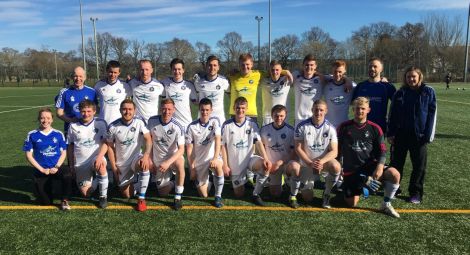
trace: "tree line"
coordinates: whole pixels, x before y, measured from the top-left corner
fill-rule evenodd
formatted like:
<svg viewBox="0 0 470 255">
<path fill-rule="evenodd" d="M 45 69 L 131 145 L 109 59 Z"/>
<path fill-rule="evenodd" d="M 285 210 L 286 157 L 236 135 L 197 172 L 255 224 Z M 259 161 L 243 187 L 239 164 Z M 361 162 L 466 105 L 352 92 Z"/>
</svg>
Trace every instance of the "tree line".
<svg viewBox="0 0 470 255">
<path fill-rule="evenodd" d="M 332 39 L 329 33 L 318 27 L 313 27 L 300 35 L 290 34 L 274 39 L 271 46 L 272 59 L 278 59 L 285 68 L 294 69 L 298 68 L 304 55 L 312 53 L 316 56 L 319 72 L 329 72 L 329 64 L 336 59 L 344 59 L 348 62 L 347 74 L 357 80 L 367 78 L 367 62 L 370 57 L 380 57 L 385 63 L 384 73 L 390 80 L 400 82 L 403 70 L 407 67 L 413 65 L 423 69 L 427 81 L 443 81 L 445 75 L 451 71 L 454 80 L 461 80 L 463 76 L 465 48 L 463 23 L 460 17 L 450 17 L 432 13 L 427 15 L 418 23 L 407 23 L 399 27 L 387 22 L 380 22 L 362 26 L 343 42 Z M 104 75 L 106 63 L 110 60 L 118 60 L 122 65 L 123 75 L 136 73 L 137 60 L 145 58 L 151 60 L 160 78 L 168 75 L 170 71 L 168 64 L 173 58 L 185 59 L 187 79 L 194 73 L 202 70 L 205 59 L 212 54 L 218 55 L 222 60 L 222 72 L 226 73 L 236 68 L 239 54 L 250 52 L 258 63 L 257 68 L 266 70 L 269 63 L 269 49 L 267 44 L 261 46 L 258 59 L 258 48 L 250 41 L 245 41 L 240 33 L 234 31 L 225 34 L 216 44 L 216 50 L 204 42 L 190 43 L 187 39 L 177 38 L 164 42 L 147 42 L 137 39 L 130 40 L 107 32 L 97 34 L 98 57 L 96 58 L 94 41 L 91 37 L 87 39 L 85 47 L 88 78 L 96 77 L 96 64 L 98 60 L 100 76 Z M 0 79 L 2 83 L 7 82 L 64 80 L 75 65 L 82 65 L 81 45 L 75 50 L 64 52 L 57 52 L 44 45 L 41 49 L 27 49 L 22 52 L 5 46 L 0 53 Z"/>
</svg>

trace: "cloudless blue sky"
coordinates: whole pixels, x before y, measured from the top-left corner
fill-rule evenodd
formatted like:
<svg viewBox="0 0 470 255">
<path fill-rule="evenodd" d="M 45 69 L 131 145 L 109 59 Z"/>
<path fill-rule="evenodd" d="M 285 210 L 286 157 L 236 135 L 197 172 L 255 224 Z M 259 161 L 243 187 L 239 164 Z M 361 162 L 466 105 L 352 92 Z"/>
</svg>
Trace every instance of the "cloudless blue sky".
<svg viewBox="0 0 470 255">
<path fill-rule="evenodd" d="M 90 17 L 97 18 L 97 32 L 106 32 L 129 39 L 138 39 L 147 42 L 164 42 L 176 37 L 189 40 L 192 44 L 198 41 L 206 42 L 215 50 L 216 43 L 228 32 L 235 31 L 242 35 L 243 39 L 257 45 L 257 21 L 253 18 L 257 15 L 265 17 L 261 24 L 261 44 L 268 43 L 268 0 L 97 0 L 83 0 L 83 20 L 85 37 L 91 37 L 93 32 Z M 460 0 L 294 0 L 286 1 L 272 0 L 272 40 L 287 34 L 299 35 L 316 25 L 330 34 L 332 38 L 338 41 L 344 41 L 363 25 L 384 21 L 400 26 L 408 22 L 417 23 L 430 13 L 439 13 L 450 17 L 459 16 L 466 30 L 468 1 Z M 78 0 L 26 0 L 10 1 L 0 0 L 0 48 L 9 47 L 22 51 L 29 47 L 39 49 L 43 46 L 61 51 L 77 50 L 81 44 Z"/>
</svg>

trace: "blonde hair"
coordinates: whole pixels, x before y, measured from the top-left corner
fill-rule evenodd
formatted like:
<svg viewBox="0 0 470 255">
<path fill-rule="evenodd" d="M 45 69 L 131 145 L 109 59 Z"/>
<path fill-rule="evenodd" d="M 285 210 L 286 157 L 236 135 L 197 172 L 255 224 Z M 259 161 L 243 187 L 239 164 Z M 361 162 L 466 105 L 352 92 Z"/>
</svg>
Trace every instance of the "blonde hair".
<svg viewBox="0 0 470 255">
<path fill-rule="evenodd" d="M 359 106 L 365 105 L 369 106 L 369 99 L 366 97 L 358 97 L 353 101 L 353 105 L 354 107 Z"/>
<path fill-rule="evenodd" d="M 403 84 L 403 86 L 408 86 L 406 77 L 408 73 L 413 71 L 417 73 L 419 77 L 418 83 L 420 86 L 423 81 L 424 77 L 422 71 L 418 68 L 414 66 L 410 66 L 412 67 L 407 68 L 404 73 Z"/>
</svg>

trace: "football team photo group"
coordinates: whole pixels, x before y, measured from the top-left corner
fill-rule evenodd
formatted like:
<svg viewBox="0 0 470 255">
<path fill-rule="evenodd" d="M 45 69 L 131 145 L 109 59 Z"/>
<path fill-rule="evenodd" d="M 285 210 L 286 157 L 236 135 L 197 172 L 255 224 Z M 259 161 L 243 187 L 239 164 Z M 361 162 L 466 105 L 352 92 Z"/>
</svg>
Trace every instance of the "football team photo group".
<svg viewBox="0 0 470 255">
<path fill-rule="evenodd" d="M 85 82 L 87 77 L 84 69 L 78 65 L 73 71 L 71 85 L 60 90 L 54 100 L 54 108 L 41 108 L 37 114 L 38 127 L 27 134 L 23 147 L 28 162 L 34 167 L 33 178 L 35 198 L 40 205 L 54 205 L 54 198 L 59 199 L 61 210 L 71 210 L 77 197 L 90 198 L 100 208 L 107 208 L 112 189 L 120 190 L 116 194 L 132 202 L 138 212 L 147 211 L 148 196 L 173 197 L 172 209 L 179 210 L 184 207 L 185 193 L 193 189 L 203 198 L 213 197 L 212 205 L 217 208 L 224 207 L 224 198 L 229 192 L 232 200 L 248 198 L 257 206 L 267 206 L 266 201 L 278 201 L 295 209 L 312 205 L 315 197 L 321 198 L 321 208 L 344 207 L 358 207 L 360 198 L 383 195 L 377 210 L 397 219 L 401 215 L 391 206 L 396 196 L 403 193 L 409 203 L 419 204 L 425 200 L 425 179 L 427 164 L 427 145 L 433 141 L 436 127 L 437 105 L 434 89 L 424 83 L 423 72 L 412 65 L 403 72 L 401 85 L 392 85 L 383 74 L 384 64 L 381 59 L 374 57 L 368 60 L 368 79 L 357 83 L 346 75 L 347 63 L 341 59 L 331 63 L 329 73 L 324 74 L 317 72 L 317 60 L 311 53 L 305 56 L 298 71 L 285 70 L 279 61 L 271 61 L 268 72 L 253 69 L 254 59 L 249 53 L 239 55 L 238 70 L 225 74 L 218 73 L 222 64 L 217 56 L 212 55 L 206 58 L 205 69 L 186 81 L 184 60 L 175 57 L 170 64 L 171 76 L 161 80 L 153 78 L 154 70 L 151 60 L 139 60 L 135 76 L 122 81 L 120 62 L 112 60 L 106 64 L 106 77 L 90 87 Z M 408 187 L 400 187 L 405 170 L 411 172 Z M 63 122 L 64 130 L 53 129 L 52 122 Z M 408 153 L 411 160 L 411 169 L 404 169 Z M 60 182 L 60 190 L 54 193 L 55 184 Z"/>
</svg>

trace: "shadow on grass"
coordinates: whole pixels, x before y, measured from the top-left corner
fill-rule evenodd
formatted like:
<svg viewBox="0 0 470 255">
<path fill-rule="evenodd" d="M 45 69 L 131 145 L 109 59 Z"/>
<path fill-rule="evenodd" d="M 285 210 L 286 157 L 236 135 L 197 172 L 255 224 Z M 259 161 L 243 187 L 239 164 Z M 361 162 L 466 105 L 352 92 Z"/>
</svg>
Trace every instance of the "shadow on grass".
<svg viewBox="0 0 470 255">
<path fill-rule="evenodd" d="M 8 168 L 0 167 L 0 202 L 7 202 L 23 204 L 35 204 L 35 201 L 31 199 L 33 192 L 33 179 L 32 181 L 33 168 L 28 166 L 17 166 Z"/>
<path fill-rule="evenodd" d="M 457 134 L 445 134 L 437 133 L 435 136 L 436 138 L 441 139 L 455 139 L 466 140 L 470 140 L 470 136 L 468 136 Z"/>
</svg>

